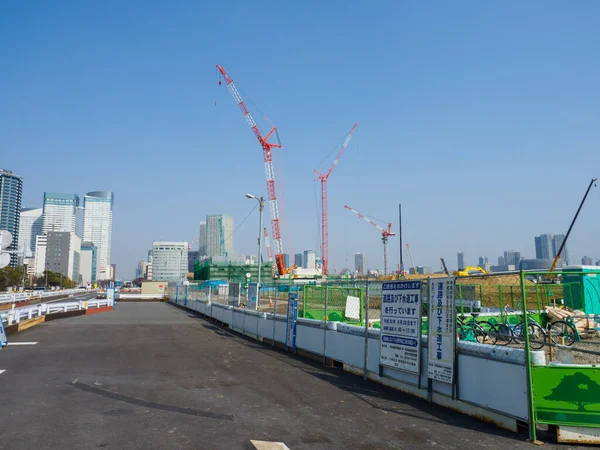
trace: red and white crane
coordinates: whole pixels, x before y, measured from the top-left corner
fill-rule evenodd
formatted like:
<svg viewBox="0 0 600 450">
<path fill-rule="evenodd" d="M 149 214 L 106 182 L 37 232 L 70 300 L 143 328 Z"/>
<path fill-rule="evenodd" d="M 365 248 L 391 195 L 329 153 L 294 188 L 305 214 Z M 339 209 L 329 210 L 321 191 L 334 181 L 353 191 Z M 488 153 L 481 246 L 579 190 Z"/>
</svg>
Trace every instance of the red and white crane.
<svg viewBox="0 0 600 450">
<path fill-rule="evenodd" d="M 268 258 L 268 261 L 272 261 L 272 252 L 269 238 L 268 234 L 267 229 L 268 228 L 264 227 L 264 240 Z"/>
<path fill-rule="evenodd" d="M 388 271 L 388 253 L 387 244 L 389 236 L 395 236 L 395 233 L 392 233 L 391 230 L 392 223 L 388 223 L 385 229 L 380 226 L 372 220 L 367 217 L 363 214 L 346 205 L 345 208 L 356 214 L 361 218 L 365 220 L 372 225 L 377 228 L 381 231 L 383 246 L 384 244 L 384 275 L 387 275 Z"/>
<path fill-rule="evenodd" d="M 275 249 L 275 258 L 278 274 L 283 275 L 291 271 L 285 267 L 278 206 L 276 194 L 275 179 L 275 174 L 272 159 L 272 148 L 281 148 L 281 144 L 270 143 L 268 141 L 276 131 L 276 126 L 264 137 L 244 102 L 232 79 L 228 75 L 222 66 L 216 65 L 232 95 L 248 124 L 262 147 L 268 196 L 268 202 L 270 214 L 272 231 Z"/>
<path fill-rule="evenodd" d="M 321 215 L 322 222 L 321 227 L 322 237 L 322 274 L 328 274 L 328 264 L 329 260 L 328 255 L 328 215 L 327 192 L 327 181 L 332 172 L 339 162 L 357 127 L 355 123 L 350 132 L 346 138 L 335 159 L 328 171 L 324 175 L 315 169 L 315 181 L 318 177 L 321 181 L 321 204 L 322 208 Z"/>
</svg>

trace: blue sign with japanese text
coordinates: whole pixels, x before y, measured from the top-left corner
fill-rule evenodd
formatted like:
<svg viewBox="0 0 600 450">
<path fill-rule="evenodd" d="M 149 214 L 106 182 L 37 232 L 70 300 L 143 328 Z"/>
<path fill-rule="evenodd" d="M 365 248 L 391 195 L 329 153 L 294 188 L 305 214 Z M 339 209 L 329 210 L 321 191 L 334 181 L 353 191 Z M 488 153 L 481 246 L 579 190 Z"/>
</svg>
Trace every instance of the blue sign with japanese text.
<svg viewBox="0 0 600 450">
<path fill-rule="evenodd" d="M 296 328 L 297 320 L 298 298 L 298 294 L 291 292 L 288 295 L 287 325 L 286 340 L 286 346 L 291 347 L 294 352 L 296 349 Z"/>
<path fill-rule="evenodd" d="M 4 328 L 1 318 L 0 319 L 0 348 L 2 348 L 5 346 L 7 346 L 8 342 L 6 334 Z"/>
<path fill-rule="evenodd" d="M 422 310 L 421 281 L 394 281 L 392 282 L 384 282 L 382 286 L 380 348 L 380 364 L 386 366 L 415 373 L 420 373 L 421 321 Z"/>
</svg>

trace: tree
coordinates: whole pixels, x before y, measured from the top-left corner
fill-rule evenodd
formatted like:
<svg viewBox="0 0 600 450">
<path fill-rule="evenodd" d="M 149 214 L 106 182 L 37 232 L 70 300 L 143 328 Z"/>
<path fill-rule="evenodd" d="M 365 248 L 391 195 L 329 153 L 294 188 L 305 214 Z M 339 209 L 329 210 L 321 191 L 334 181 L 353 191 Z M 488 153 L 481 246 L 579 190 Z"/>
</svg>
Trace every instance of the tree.
<svg viewBox="0 0 600 450">
<path fill-rule="evenodd" d="M 23 267 L 19 266 L 15 267 L 8 266 L 0 269 L 0 291 L 3 291 L 10 287 L 20 286 L 22 282 L 23 274 Z"/>
<path fill-rule="evenodd" d="M 585 404 L 596 404 L 600 402 L 600 385 L 583 373 L 579 372 L 563 377 L 559 384 L 553 389 L 551 394 L 543 398 L 550 401 L 558 401 L 572 403 L 578 406 L 578 411 L 585 411 Z"/>
<path fill-rule="evenodd" d="M 71 288 L 75 287 L 77 283 L 65 276 L 58 272 L 54 272 L 47 270 L 45 270 L 42 277 L 37 278 L 36 282 L 38 286 L 44 286 L 46 285 L 50 287 L 53 286 L 67 288 Z M 47 282 L 45 281 L 47 276 Z"/>
</svg>

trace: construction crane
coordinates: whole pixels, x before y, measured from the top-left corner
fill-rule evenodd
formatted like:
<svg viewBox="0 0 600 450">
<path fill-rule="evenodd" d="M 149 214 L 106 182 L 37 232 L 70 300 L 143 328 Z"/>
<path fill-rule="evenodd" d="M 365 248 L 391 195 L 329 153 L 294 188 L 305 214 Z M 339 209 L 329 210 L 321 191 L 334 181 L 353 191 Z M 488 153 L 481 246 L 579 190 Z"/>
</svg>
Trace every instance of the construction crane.
<svg viewBox="0 0 600 450">
<path fill-rule="evenodd" d="M 315 180 L 318 178 L 321 182 L 321 216 L 322 222 L 321 226 L 322 238 L 322 272 L 325 276 L 328 272 L 328 264 L 329 260 L 328 255 L 328 215 L 327 192 L 327 181 L 332 172 L 339 162 L 357 127 L 357 124 L 354 125 L 344 142 L 331 166 L 328 171 L 324 174 L 315 169 Z"/>
<path fill-rule="evenodd" d="M 409 245 L 410 244 L 406 244 L 406 250 L 409 257 L 411 261 L 411 263 L 413 267 L 413 274 L 417 275 L 417 268 L 414 262 L 411 251 Z"/>
<path fill-rule="evenodd" d="M 272 261 L 272 254 L 270 242 L 268 234 L 267 229 L 268 228 L 264 227 L 264 240 L 268 258 L 268 261 Z"/>
<path fill-rule="evenodd" d="M 276 144 L 268 142 L 274 133 L 278 139 L 277 128 L 275 127 L 264 137 L 259 128 L 245 104 L 233 81 L 228 75 L 222 66 L 216 65 L 224 80 L 226 85 L 261 146 L 263 151 L 269 208 L 271 221 L 272 233 L 275 249 L 275 258 L 278 275 L 285 275 L 292 270 L 285 267 L 278 206 L 276 194 L 275 175 L 272 159 L 272 148 L 281 148 L 281 143 Z"/>
<path fill-rule="evenodd" d="M 449 275 L 449 272 L 446 265 L 445 261 L 443 257 L 440 257 L 441 265 L 442 263 L 442 268 L 446 275 Z"/>
<path fill-rule="evenodd" d="M 368 222 L 380 230 L 382 235 L 382 240 L 384 247 L 384 275 L 387 275 L 388 269 L 388 251 L 387 247 L 388 237 L 396 235 L 391 232 L 391 228 L 392 224 L 388 222 L 386 229 L 384 229 L 361 213 L 346 205 L 345 204 L 345 208 L 349 210 Z"/>
</svg>

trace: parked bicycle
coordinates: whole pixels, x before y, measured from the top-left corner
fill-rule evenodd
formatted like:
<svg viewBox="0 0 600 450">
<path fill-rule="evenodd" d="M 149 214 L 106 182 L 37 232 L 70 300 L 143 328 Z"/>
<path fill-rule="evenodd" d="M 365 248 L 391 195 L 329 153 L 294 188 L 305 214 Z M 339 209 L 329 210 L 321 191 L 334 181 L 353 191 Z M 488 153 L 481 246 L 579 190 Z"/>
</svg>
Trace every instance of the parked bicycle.
<svg viewBox="0 0 600 450">
<path fill-rule="evenodd" d="M 493 345 L 496 343 L 496 340 L 499 333 L 496 327 L 490 321 L 478 321 L 477 318 L 480 313 L 471 313 L 472 319 L 466 320 L 464 315 L 457 316 L 457 336 L 459 340 L 482 343 Z"/>
<path fill-rule="evenodd" d="M 564 320 L 553 321 L 547 324 L 547 328 L 542 327 L 533 317 L 528 316 L 528 332 L 531 349 L 540 349 L 546 344 L 548 335 L 553 343 L 557 344 L 570 346 L 575 342 L 580 340 L 580 337 L 572 318 L 569 317 Z M 500 345 L 507 345 L 513 342 L 517 344 L 521 344 L 525 342 L 524 324 L 521 320 L 518 324 L 513 324 L 506 322 L 495 324 L 497 330 L 496 343 Z"/>
</svg>

